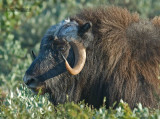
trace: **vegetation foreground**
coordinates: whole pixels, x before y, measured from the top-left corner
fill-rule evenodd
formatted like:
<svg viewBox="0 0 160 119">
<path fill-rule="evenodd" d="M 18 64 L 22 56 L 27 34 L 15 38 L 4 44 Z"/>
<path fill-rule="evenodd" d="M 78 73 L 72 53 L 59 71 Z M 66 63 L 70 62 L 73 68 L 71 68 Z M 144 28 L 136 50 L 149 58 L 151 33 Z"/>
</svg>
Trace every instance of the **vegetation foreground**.
<svg viewBox="0 0 160 119">
<path fill-rule="evenodd" d="M 133 109 L 132 111 L 126 102 L 121 101 L 116 109 L 114 109 L 111 107 L 107 110 L 104 104 L 100 109 L 96 109 L 90 106 L 84 104 L 84 102 L 80 102 L 79 104 L 75 104 L 72 102 L 68 102 L 64 104 L 60 104 L 57 106 L 55 106 L 48 101 L 47 96 L 47 95 L 43 96 L 37 95 L 33 95 L 33 93 L 24 86 L 20 85 L 16 90 L 16 92 L 14 92 L 10 91 L 9 95 L 2 101 L 2 91 L 0 94 L 1 101 L 0 112 L 0 119 L 5 119 L 3 118 L 11 119 L 15 119 L 13 118 L 19 119 L 23 119 L 34 118 L 32 119 L 39 118 L 43 118 L 47 119 L 60 118 L 58 119 L 65 118 L 86 119 L 90 118 L 95 119 L 102 119 L 109 118 L 114 119 L 118 118 L 127 119 L 137 119 L 141 118 L 143 119 L 147 118 L 152 119 L 159 119 L 160 117 L 160 110 L 149 109 L 144 107 L 143 108 L 141 104 L 137 104 L 137 108 Z M 105 101 L 107 99 L 104 99 L 104 103 Z"/>
</svg>

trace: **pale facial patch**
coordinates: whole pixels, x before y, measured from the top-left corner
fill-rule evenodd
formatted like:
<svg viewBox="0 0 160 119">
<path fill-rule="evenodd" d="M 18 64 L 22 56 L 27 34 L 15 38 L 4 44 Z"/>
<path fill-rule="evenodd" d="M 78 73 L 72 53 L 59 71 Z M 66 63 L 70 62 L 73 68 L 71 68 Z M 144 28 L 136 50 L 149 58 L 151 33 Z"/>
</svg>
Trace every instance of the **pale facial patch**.
<svg viewBox="0 0 160 119">
<path fill-rule="evenodd" d="M 47 35 L 51 35 L 55 36 L 62 37 L 66 38 L 67 41 L 70 41 L 72 39 L 77 39 L 78 34 L 77 36 L 78 30 L 78 23 L 74 21 L 70 21 L 70 19 L 66 19 L 68 20 L 64 20 L 59 23 L 56 25 L 55 25 L 48 29 L 47 33 L 45 34 Z"/>
</svg>

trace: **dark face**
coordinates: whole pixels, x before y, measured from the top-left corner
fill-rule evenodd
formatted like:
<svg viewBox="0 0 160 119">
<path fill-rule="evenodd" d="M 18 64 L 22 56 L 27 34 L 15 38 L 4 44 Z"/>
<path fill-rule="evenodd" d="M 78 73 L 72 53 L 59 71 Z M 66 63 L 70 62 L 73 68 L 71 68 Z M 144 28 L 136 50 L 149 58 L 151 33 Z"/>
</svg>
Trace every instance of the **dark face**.
<svg viewBox="0 0 160 119">
<path fill-rule="evenodd" d="M 82 35 L 90 29 L 91 25 L 90 23 L 87 23 L 80 27 L 75 21 L 63 21 L 57 25 L 51 27 L 47 32 L 43 38 L 41 42 L 41 44 L 39 54 L 34 60 L 26 72 L 26 73 L 23 79 L 28 88 L 32 89 L 34 92 L 38 92 L 40 88 L 44 91 L 41 93 L 45 93 L 45 82 L 49 80 L 54 80 L 54 78 L 69 72 L 70 74 L 75 75 L 79 73 L 82 70 L 85 63 L 86 58 L 86 54 L 85 47 L 83 43 L 79 43 L 79 41 L 82 41 Z M 82 32 L 85 31 L 84 33 Z"/>
</svg>

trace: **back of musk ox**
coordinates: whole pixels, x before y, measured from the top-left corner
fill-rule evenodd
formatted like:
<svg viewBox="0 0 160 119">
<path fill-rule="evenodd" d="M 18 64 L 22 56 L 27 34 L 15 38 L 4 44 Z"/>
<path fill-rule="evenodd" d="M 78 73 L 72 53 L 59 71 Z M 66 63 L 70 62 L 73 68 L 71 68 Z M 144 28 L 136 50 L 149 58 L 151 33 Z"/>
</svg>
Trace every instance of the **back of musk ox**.
<svg viewBox="0 0 160 119">
<path fill-rule="evenodd" d="M 41 89 L 42 90 L 41 94 L 49 93 L 51 102 L 55 105 L 59 103 L 64 103 L 68 100 L 76 103 L 83 100 L 90 105 L 92 105 L 96 108 L 98 108 L 102 105 L 104 97 L 106 97 L 106 107 L 112 106 L 114 102 L 118 102 L 122 99 L 129 104 L 132 109 L 136 107 L 137 103 L 142 103 L 143 106 L 154 108 L 158 108 L 160 89 L 160 81 L 158 78 L 159 74 L 160 54 L 160 17 L 156 17 L 151 20 L 140 19 L 137 13 L 130 14 L 126 9 L 124 9 L 117 7 L 101 7 L 94 9 L 85 9 L 76 15 L 53 26 L 48 30 L 42 39 L 38 56 L 36 57 L 31 65 L 26 72 L 23 80 L 26 85 L 36 93 Z"/>
</svg>

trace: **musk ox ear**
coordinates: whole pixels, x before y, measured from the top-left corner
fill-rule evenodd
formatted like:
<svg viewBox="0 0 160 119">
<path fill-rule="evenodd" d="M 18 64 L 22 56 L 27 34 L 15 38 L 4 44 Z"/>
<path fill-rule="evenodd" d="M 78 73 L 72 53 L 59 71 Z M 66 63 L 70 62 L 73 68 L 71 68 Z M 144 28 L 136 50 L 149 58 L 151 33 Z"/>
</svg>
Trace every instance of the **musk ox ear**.
<svg viewBox="0 0 160 119">
<path fill-rule="evenodd" d="M 152 22 L 155 26 L 159 26 L 160 28 L 160 16 L 157 16 L 155 17 L 151 20 Z"/>
<path fill-rule="evenodd" d="M 36 56 L 33 50 L 31 52 L 32 60 L 35 60 L 36 58 Z"/>
<path fill-rule="evenodd" d="M 87 32 L 92 28 L 92 23 L 90 22 L 88 22 L 79 27 L 78 32 L 79 35 L 81 36 Z"/>
</svg>

